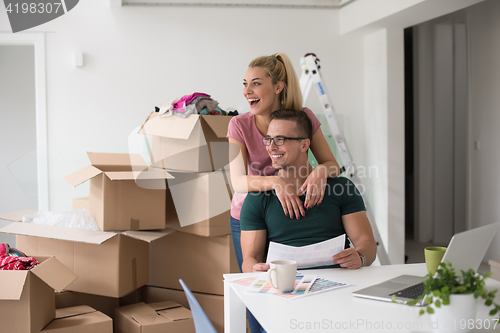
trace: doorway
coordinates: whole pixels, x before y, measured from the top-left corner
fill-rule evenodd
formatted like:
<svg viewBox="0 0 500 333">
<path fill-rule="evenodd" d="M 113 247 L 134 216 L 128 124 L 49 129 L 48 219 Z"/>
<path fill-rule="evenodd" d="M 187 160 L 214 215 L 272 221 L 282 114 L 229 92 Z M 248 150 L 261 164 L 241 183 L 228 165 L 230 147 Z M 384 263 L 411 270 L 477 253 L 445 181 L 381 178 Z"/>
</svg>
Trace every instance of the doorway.
<svg viewBox="0 0 500 333">
<path fill-rule="evenodd" d="M 2 118 L 0 136 L 1 134 L 0 174 L 2 187 L 0 194 L 0 214 L 28 208 L 42 210 L 49 210 L 48 183 L 47 129 L 45 78 L 45 40 L 43 34 L 0 34 L 0 112 Z M 0 242 L 8 241 L 14 247 L 15 238 L 3 235 Z M 0 221 L 0 227 L 10 222 Z"/>
<path fill-rule="evenodd" d="M 406 129 L 405 142 L 406 165 L 405 169 L 406 233 L 406 239 L 422 243 L 447 244 L 454 234 L 467 229 L 468 182 L 468 126 L 469 122 L 468 97 L 468 55 L 467 22 L 465 13 L 460 11 L 407 29 L 405 33 L 405 59 L 409 61 L 405 78 L 406 85 L 405 122 Z"/>
<path fill-rule="evenodd" d="M 0 195 L 0 214 L 32 207 L 36 208 L 38 200 L 37 189 L 36 144 L 36 126 L 34 68 L 34 45 L 0 45 L 0 108 L 2 116 L 2 122 L 0 122 L 0 165 L 0 181 L 2 188 Z"/>
</svg>

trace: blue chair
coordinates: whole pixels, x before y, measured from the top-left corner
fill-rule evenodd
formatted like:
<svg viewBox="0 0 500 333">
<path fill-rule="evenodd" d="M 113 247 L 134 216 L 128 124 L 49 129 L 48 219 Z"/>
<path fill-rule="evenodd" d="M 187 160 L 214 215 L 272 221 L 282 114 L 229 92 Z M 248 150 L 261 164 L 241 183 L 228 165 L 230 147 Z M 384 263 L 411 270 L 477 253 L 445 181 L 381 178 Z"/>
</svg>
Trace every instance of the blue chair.
<svg viewBox="0 0 500 333">
<path fill-rule="evenodd" d="M 185 293 L 190 306 L 195 326 L 195 328 L 197 333 L 217 333 L 217 332 L 213 325 L 207 316 L 194 296 L 182 279 L 178 279 Z"/>
</svg>

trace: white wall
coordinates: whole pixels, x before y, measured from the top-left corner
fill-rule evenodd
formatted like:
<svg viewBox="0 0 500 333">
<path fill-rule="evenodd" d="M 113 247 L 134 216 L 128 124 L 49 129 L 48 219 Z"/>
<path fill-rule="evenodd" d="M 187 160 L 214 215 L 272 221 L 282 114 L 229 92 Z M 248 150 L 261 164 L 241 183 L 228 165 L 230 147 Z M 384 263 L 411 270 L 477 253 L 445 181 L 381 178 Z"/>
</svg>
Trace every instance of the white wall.
<svg viewBox="0 0 500 333">
<path fill-rule="evenodd" d="M 500 3 L 495 0 L 488 0 L 465 9 L 463 15 L 468 22 L 469 62 L 468 70 L 469 94 L 462 99 L 469 100 L 467 107 L 468 114 L 466 118 L 467 140 L 464 144 L 468 154 L 466 162 L 468 166 L 467 187 L 468 207 L 457 207 L 467 212 L 465 218 L 467 228 L 475 228 L 500 221 L 500 181 L 497 175 L 497 171 L 500 160 L 498 124 L 500 124 L 500 98 L 497 93 L 500 82 L 500 71 L 497 60 L 500 55 L 500 24 L 497 19 L 500 14 Z M 428 70 L 435 66 L 431 62 L 419 64 L 425 71 L 420 81 L 424 83 L 418 88 L 422 95 L 419 100 L 424 104 L 419 107 L 421 113 L 420 124 L 424 132 L 420 148 L 424 155 L 437 155 L 432 153 L 436 147 L 431 146 L 438 131 L 432 127 L 444 124 L 433 124 L 433 113 L 432 80 L 433 72 Z M 426 205 L 420 207 L 420 239 L 426 240 L 436 239 L 432 232 L 432 222 L 439 221 L 434 217 L 432 204 L 439 201 L 439 197 L 435 197 L 431 187 L 434 182 L 432 175 L 436 176 L 430 169 L 435 165 L 443 171 L 443 164 L 429 160 L 420 159 L 420 175 L 424 178 L 422 184 L 420 205 Z M 419 47 L 429 46 L 427 41 L 423 41 L 424 36 L 429 36 L 432 43 L 433 25 L 435 21 L 418 26 Z M 496 235 L 485 257 L 485 261 L 500 258 L 500 235 Z M 422 61 L 433 59 L 429 49 L 421 50 Z M 455 195 L 461 194 L 455 185 Z M 448 20 L 449 16 L 442 20 L 437 18 L 437 22 Z M 479 142 L 479 149 L 475 148 L 475 142 Z"/>
<path fill-rule="evenodd" d="M 337 11 L 333 9 L 193 7 L 110 7 L 103 0 L 87 0 L 81 2 L 72 10 L 60 18 L 30 30 L 30 32 L 46 32 L 47 94 L 50 209 L 57 212 L 71 209 L 71 198 L 88 195 L 88 184 L 73 188 L 62 178 L 88 164 L 85 151 L 126 152 L 129 133 L 143 122 L 154 108 L 177 97 L 199 91 L 211 94 L 223 109 L 237 109 L 241 112 L 249 110 L 242 95 L 242 81 L 249 61 L 258 56 L 281 52 L 288 53 L 299 72 L 299 60 L 306 52 L 316 52 L 325 65 L 336 60 Z M 73 67 L 73 53 L 79 50 L 84 53 L 84 68 Z M 0 11 L 0 31 L 9 31 L 8 20 L 3 7 Z M 327 81 L 333 81 L 332 70 L 322 72 Z"/>
<path fill-rule="evenodd" d="M 363 61 L 365 75 L 364 106 L 364 116 L 366 123 L 364 130 L 366 140 L 365 147 L 371 147 L 365 151 L 366 159 L 376 167 L 377 172 L 375 176 L 364 179 L 364 183 L 370 188 L 369 203 L 376 207 L 374 214 L 384 245 L 389 245 L 388 224 L 383 222 L 388 221 L 388 209 L 378 209 L 381 207 L 388 207 L 388 200 L 385 189 L 388 189 L 388 180 L 386 167 L 382 171 L 380 166 L 386 165 L 388 154 L 387 144 L 388 122 L 387 116 L 388 74 L 386 58 L 387 58 L 387 32 L 384 28 L 369 34 L 365 35 L 363 42 L 364 46 L 364 63 Z M 376 146 L 370 144 L 370 142 L 377 142 Z"/>
<path fill-rule="evenodd" d="M 379 231 L 392 263 L 403 263 L 404 259 L 404 88 L 403 61 L 403 30 L 389 26 L 386 28 L 378 28 L 356 31 L 340 37 L 340 61 L 336 64 L 340 68 L 341 92 L 336 97 L 338 108 L 344 113 L 346 138 L 359 171 L 367 171 L 359 176 L 366 187 L 366 197 L 372 206 Z"/>
<path fill-rule="evenodd" d="M 475 4 L 482 0 L 403 0 L 358 0 L 342 8 L 339 13 L 340 31 L 339 49 L 340 55 L 339 67 L 342 93 L 337 95 L 338 108 L 347 113 L 346 137 L 357 165 L 377 168 L 379 174 L 366 179 L 368 197 L 373 206 L 375 218 L 392 263 L 402 263 L 404 259 L 404 70 L 403 33 L 405 28 Z M 374 52 L 379 52 L 378 69 L 387 71 L 378 73 L 379 84 L 387 87 L 377 87 L 373 80 L 373 73 L 366 65 L 375 59 Z M 372 49 L 373 36 L 377 36 L 379 46 L 386 50 Z M 372 95 L 378 90 L 376 98 Z"/>
<path fill-rule="evenodd" d="M 499 64 L 500 54 L 500 22 L 498 18 L 500 14 L 500 2 L 493 0 L 488 0 L 467 10 L 470 27 L 469 31 L 470 37 L 470 139 L 469 145 L 471 154 L 470 159 L 470 220 L 472 228 L 500 221 L 500 178 L 498 173 L 500 162 L 500 134 L 499 130 L 500 120 L 500 68 Z M 497 233 L 486 256 L 487 259 L 500 259 L 500 234 Z M 480 142 L 480 150 L 474 150 L 474 141 Z"/>
<path fill-rule="evenodd" d="M 439 5 L 434 1 L 406 1 L 409 7 L 401 9 L 386 17 L 374 19 L 371 14 L 363 15 L 364 11 L 369 14 L 370 0 L 359 0 L 344 8 L 350 15 L 357 14 L 366 25 L 359 24 L 360 29 L 351 30 L 352 26 L 341 26 L 340 31 L 351 31 L 342 35 L 340 40 L 342 76 L 345 84 L 343 94 L 339 94 L 339 105 L 350 113 L 349 117 L 365 119 L 356 123 L 360 126 L 356 135 L 348 138 L 358 165 L 377 165 L 383 176 L 385 172 L 393 178 L 396 172 L 397 177 L 401 177 L 403 170 L 399 168 L 402 159 L 400 143 L 404 142 L 401 119 L 403 108 L 401 97 L 396 90 L 401 88 L 403 44 L 397 42 L 404 28 L 465 8 L 469 20 L 470 62 L 470 119 L 469 128 L 470 138 L 468 143 L 470 153 L 469 168 L 470 172 L 468 220 L 471 228 L 500 221 L 500 181 L 497 173 L 500 157 L 498 146 L 500 139 L 498 128 L 500 121 L 500 96 L 497 91 L 500 84 L 500 68 L 497 63 L 500 58 L 500 23 L 498 19 L 500 12 L 500 2 L 494 0 L 480 1 L 440 1 Z M 389 123 L 387 132 L 382 131 L 374 135 L 367 117 L 362 110 L 366 107 L 358 96 L 366 96 L 367 69 L 361 67 L 368 44 L 363 44 L 364 38 L 387 28 L 387 70 L 394 75 L 388 74 L 388 88 L 387 105 L 393 104 L 393 108 L 379 109 L 376 117 L 386 118 Z M 379 220 L 378 223 L 387 223 L 387 228 L 381 228 L 388 242 L 389 253 L 393 263 L 402 260 L 403 248 L 397 242 L 404 244 L 404 234 L 400 231 L 404 222 L 404 202 L 397 202 L 397 196 L 403 199 L 402 179 L 394 181 L 394 185 L 381 189 L 374 186 L 373 181 L 366 182 L 373 187 L 367 189 L 373 201 L 382 201 L 377 196 L 392 197 L 394 201 L 388 200 L 387 207 L 379 205 L 374 208 L 378 216 L 388 215 L 388 221 Z M 388 157 L 385 162 L 370 156 L 367 150 L 380 149 L 375 145 L 386 142 L 396 144 L 388 147 Z M 497 234 L 486 256 L 486 260 L 500 257 L 500 235 Z M 340 24 L 345 20 L 342 8 L 340 12 Z M 477 140 L 480 144 L 480 150 L 474 150 L 474 145 Z M 398 104 L 402 109 L 397 112 Z M 435 8 L 427 7 L 436 4 Z"/>
<path fill-rule="evenodd" d="M 73 189 L 62 177 L 88 164 L 85 151 L 127 151 L 127 138 L 130 132 L 142 123 L 153 107 L 176 97 L 198 91 L 209 93 L 226 109 L 247 110 L 241 91 L 241 83 L 248 62 L 256 56 L 281 51 L 288 53 L 299 71 L 298 59 L 308 52 L 315 52 L 322 61 L 322 73 L 343 125 L 349 147 L 358 166 L 376 166 L 388 180 L 387 188 L 374 188 L 368 180 L 368 197 L 372 203 L 376 195 L 383 195 L 388 204 L 373 207 L 376 214 L 387 216 L 385 237 L 393 263 L 403 262 L 404 247 L 403 90 L 403 29 L 476 3 L 482 0 L 405 1 L 406 7 L 388 11 L 374 20 L 369 9 L 371 0 L 358 0 L 340 10 L 349 9 L 351 15 L 363 18 L 365 22 L 354 27 L 339 27 L 338 10 L 312 9 L 181 7 L 127 7 L 111 8 L 102 0 L 82 0 L 70 13 L 29 31 L 46 31 L 50 191 L 51 211 L 61 211 L 71 208 L 71 198 L 87 195 L 88 187 Z M 474 223 L 484 224 L 499 220 L 499 184 L 495 172 L 500 160 L 492 144 L 499 142 L 495 124 L 499 123 L 499 97 L 497 93 L 500 74 L 496 61 L 499 51 L 498 4 L 491 0 L 471 10 L 471 140 L 481 140 L 481 150 L 471 159 L 471 213 Z M 368 134 L 371 125 L 365 117 L 370 110 L 366 105 L 365 36 L 385 28 L 386 37 L 387 90 L 386 103 L 387 130 L 371 138 Z M 72 65 L 72 55 L 77 49 L 85 53 L 85 67 L 77 68 Z M 381 162 L 373 161 L 368 152 L 387 149 L 387 158 Z M 10 31 L 5 11 L 0 7 L 0 31 Z M 385 6 L 394 6 L 394 1 L 384 0 Z M 500 253 L 498 242 L 493 247 L 495 253 Z M 386 147 L 379 147 L 380 142 L 387 142 Z M 339 37 L 339 28 L 345 32 Z"/>
</svg>

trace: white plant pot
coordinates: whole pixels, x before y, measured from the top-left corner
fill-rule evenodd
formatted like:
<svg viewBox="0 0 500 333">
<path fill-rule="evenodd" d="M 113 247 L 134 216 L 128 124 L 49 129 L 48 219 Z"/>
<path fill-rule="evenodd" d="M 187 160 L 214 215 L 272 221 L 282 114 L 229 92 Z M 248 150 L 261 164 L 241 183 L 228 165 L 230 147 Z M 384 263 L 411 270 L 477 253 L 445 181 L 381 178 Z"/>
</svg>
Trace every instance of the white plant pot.
<svg viewBox="0 0 500 333">
<path fill-rule="evenodd" d="M 470 332 L 472 329 L 467 324 L 469 321 L 474 322 L 476 317 L 477 301 L 473 294 L 455 294 L 450 296 L 450 305 L 443 305 L 439 308 L 434 307 L 435 313 L 431 316 L 433 323 L 433 327 L 437 327 L 436 332 L 443 333 L 453 333 L 457 332 L 461 333 Z"/>
</svg>

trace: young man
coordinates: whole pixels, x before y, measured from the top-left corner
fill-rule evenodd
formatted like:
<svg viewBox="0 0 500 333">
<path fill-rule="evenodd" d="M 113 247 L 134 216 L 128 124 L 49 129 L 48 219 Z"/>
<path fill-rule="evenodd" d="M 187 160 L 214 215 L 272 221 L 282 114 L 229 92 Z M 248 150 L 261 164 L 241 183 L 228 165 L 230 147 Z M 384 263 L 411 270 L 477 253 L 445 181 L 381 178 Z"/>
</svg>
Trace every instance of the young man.
<svg viewBox="0 0 500 333">
<path fill-rule="evenodd" d="M 242 272 L 259 272 L 269 270 L 269 265 L 264 264 L 268 241 L 294 246 L 304 246 L 330 239 L 345 233 L 355 248 L 349 247 L 347 239 L 345 250 L 332 257 L 332 265 L 320 268 L 341 267 L 355 269 L 372 263 L 375 259 L 377 249 L 372 230 L 365 211 L 363 200 L 356 187 L 350 180 L 344 177 L 327 178 L 324 199 L 317 205 L 308 209 L 305 215 L 299 220 L 290 219 L 284 214 L 281 204 L 273 191 L 249 193 L 241 210 L 241 242 L 243 257 Z M 279 110 L 272 113 L 267 135 L 262 140 L 272 160 L 272 166 L 279 170 L 278 175 L 287 181 L 286 191 L 298 191 L 313 169 L 309 163 L 307 154 L 312 134 L 312 125 L 306 113 L 302 111 L 288 110 Z"/>
</svg>

